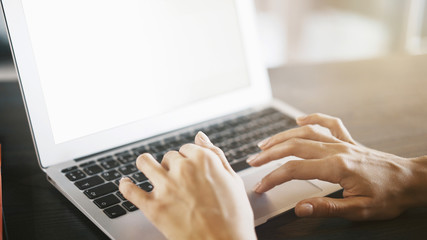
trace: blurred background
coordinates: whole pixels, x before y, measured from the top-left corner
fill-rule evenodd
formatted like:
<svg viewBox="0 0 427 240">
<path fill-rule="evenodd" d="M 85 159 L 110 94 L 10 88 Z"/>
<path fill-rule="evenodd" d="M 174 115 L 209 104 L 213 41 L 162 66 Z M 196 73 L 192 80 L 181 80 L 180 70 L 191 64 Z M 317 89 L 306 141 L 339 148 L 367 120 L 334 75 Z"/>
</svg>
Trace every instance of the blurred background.
<svg viewBox="0 0 427 240">
<path fill-rule="evenodd" d="M 427 17 L 425 13 L 427 9 L 426 0 L 300 0 L 296 1 L 286 0 L 255 0 L 258 12 L 258 21 L 259 35 L 266 65 L 271 68 L 289 64 L 310 64 L 322 62 L 350 61 L 355 60 L 386 57 L 392 55 L 420 54 L 427 53 Z"/>
<path fill-rule="evenodd" d="M 398 55 L 417 55 L 427 53 L 427 0 L 292 0 L 254 0 L 256 4 L 259 38 L 265 64 L 269 69 L 294 64 L 315 64 L 327 62 L 350 61 L 374 58 L 381 58 Z M 11 56 L 5 29 L 3 17 L 1 15 L 0 24 L 0 79 L 12 79 L 15 73 L 11 63 Z"/>
</svg>

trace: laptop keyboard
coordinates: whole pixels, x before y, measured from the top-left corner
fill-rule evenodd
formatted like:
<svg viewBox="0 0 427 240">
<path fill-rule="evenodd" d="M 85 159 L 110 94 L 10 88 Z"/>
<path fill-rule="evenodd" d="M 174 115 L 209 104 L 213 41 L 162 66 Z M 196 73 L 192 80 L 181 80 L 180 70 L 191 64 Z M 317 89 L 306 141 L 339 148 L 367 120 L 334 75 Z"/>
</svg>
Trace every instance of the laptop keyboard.
<svg viewBox="0 0 427 240">
<path fill-rule="evenodd" d="M 110 218 L 116 218 L 138 209 L 137 207 L 125 199 L 122 194 L 118 191 L 118 187 L 121 177 L 127 176 L 142 189 L 148 192 L 152 191 L 153 187 L 150 182 L 143 173 L 139 172 L 135 164 L 137 156 L 143 153 L 150 153 L 160 162 L 166 152 L 173 150 L 178 150 L 182 145 L 190 142 L 194 142 L 194 137 L 198 131 L 202 131 L 208 135 L 212 142 L 223 150 L 231 166 L 236 172 L 251 167 L 246 163 L 246 159 L 251 155 L 260 151 L 257 145 L 258 142 L 276 133 L 292 128 L 296 126 L 295 121 L 282 113 L 272 108 L 268 108 L 259 111 L 238 115 L 221 122 L 217 122 L 198 128 L 191 128 L 187 132 L 182 133 L 123 151 L 119 151 L 107 156 L 100 158 L 91 160 L 82 164 L 70 167 L 62 170 L 66 177 L 85 195 L 100 209 Z"/>
</svg>

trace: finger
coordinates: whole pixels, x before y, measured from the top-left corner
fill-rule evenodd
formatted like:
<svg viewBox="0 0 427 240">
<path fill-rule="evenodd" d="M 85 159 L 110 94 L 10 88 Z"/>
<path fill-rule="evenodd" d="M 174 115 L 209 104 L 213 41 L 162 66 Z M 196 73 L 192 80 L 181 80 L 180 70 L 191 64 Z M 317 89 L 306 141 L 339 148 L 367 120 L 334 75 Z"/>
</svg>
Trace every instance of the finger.
<svg viewBox="0 0 427 240">
<path fill-rule="evenodd" d="M 374 212 L 367 207 L 370 205 L 371 199 L 367 197 L 352 197 L 341 199 L 337 199 L 325 197 L 317 197 L 315 198 L 307 199 L 300 202 L 296 205 L 295 212 L 297 216 L 304 217 L 340 217 L 356 221 L 368 220 L 374 217 Z"/>
<path fill-rule="evenodd" d="M 223 167 L 221 160 L 215 160 L 215 158 L 219 158 L 210 150 L 195 144 L 185 144 L 179 149 L 179 153 L 191 161 L 198 163 L 207 163 L 216 165 L 219 167 Z M 205 161 L 208 160 L 210 161 Z"/>
<path fill-rule="evenodd" d="M 258 193 L 262 193 L 267 191 L 273 188 L 278 185 L 289 181 L 294 179 L 303 180 L 317 179 L 334 183 L 339 183 L 341 178 L 341 172 L 336 168 L 330 167 L 330 162 L 326 159 L 315 159 L 311 160 L 299 160 L 289 161 L 278 168 L 274 170 L 262 179 L 261 182 L 256 185 L 254 191 Z"/>
<path fill-rule="evenodd" d="M 144 153 L 137 158 L 136 163 L 137 168 L 151 181 L 154 186 L 155 186 L 164 182 L 167 177 L 167 170 L 162 167 L 153 157 L 151 154 L 145 153 Z"/>
<path fill-rule="evenodd" d="M 338 118 L 323 114 L 319 113 L 315 113 L 307 116 L 297 118 L 297 123 L 301 126 L 307 125 L 310 124 L 317 124 L 324 127 L 329 129 L 331 131 L 332 135 L 339 139 L 350 143 L 355 144 L 355 142 L 352 138 L 350 134 L 340 119 Z"/>
<path fill-rule="evenodd" d="M 144 212 L 144 211 L 149 205 L 152 198 L 151 194 L 148 193 L 143 190 L 133 183 L 129 178 L 125 177 L 125 178 L 120 179 L 119 190 L 125 198 L 131 202 L 141 210 Z"/>
<path fill-rule="evenodd" d="M 174 167 L 178 162 L 183 160 L 184 158 L 179 152 L 175 151 L 170 151 L 165 154 L 161 163 L 161 166 L 167 170 L 173 169 Z"/>
<path fill-rule="evenodd" d="M 247 162 L 252 166 L 260 166 L 271 161 L 279 159 L 290 156 L 295 156 L 306 159 L 314 159 L 323 158 L 331 154 L 330 153 L 331 149 L 326 147 L 329 143 L 323 143 L 315 141 L 297 138 L 294 138 L 276 145 L 268 149 L 248 158 Z"/>
<path fill-rule="evenodd" d="M 229 172 L 235 174 L 234 170 L 231 167 L 228 161 L 225 156 L 224 152 L 219 148 L 214 145 L 213 144 L 210 140 L 207 135 L 200 131 L 199 131 L 195 138 L 195 144 L 205 148 L 209 149 L 215 153 L 220 159 L 225 169 Z"/>
<path fill-rule="evenodd" d="M 306 125 L 301 127 L 288 130 L 277 134 L 258 143 L 258 145 L 263 151 L 275 145 L 293 138 L 299 138 L 311 140 L 316 141 L 331 143 L 337 143 L 341 141 L 333 136 L 322 133 L 321 130 L 313 125 Z"/>
</svg>

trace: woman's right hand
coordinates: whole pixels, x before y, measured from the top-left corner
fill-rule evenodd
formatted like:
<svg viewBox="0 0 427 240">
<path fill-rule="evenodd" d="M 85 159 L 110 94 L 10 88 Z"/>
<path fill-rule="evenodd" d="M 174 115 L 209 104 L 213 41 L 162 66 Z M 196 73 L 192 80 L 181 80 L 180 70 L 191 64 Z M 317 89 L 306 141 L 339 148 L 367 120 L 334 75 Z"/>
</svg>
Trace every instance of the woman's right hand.
<svg viewBox="0 0 427 240">
<path fill-rule="evenodd" d="M 340 119 L 321 114 L 314 114 L 304 117 L 298 118 L 297 122 L 301 127 L 283 132 L 263 141 L 259 145 L 262 150 L 261 153 L 248 159 L 248 163 L 253 166 L 260 166 L 271 161 L 289 156 L 296 156 L 306 160 L 289 161 L 262 179 L 255 189 L 256 193 L 263 193 L 278 185 L 293 179 L 318 179 L 339 184 L 344 188 L 343 199 L 320 197 L 302 200 L 298 203 L 295 210 L 297 215 L 303 217 L 341 217 L 353 220 L 362 220 L 387 219 L 395 217 L 411 206 L 427 205 L 427 157 L 409 159 L 371 149 L 356 143 L 342 123 Z M 330 135 L 318 130 L 314 125 L 318 125 L 329 130 Z"/>
</svg>

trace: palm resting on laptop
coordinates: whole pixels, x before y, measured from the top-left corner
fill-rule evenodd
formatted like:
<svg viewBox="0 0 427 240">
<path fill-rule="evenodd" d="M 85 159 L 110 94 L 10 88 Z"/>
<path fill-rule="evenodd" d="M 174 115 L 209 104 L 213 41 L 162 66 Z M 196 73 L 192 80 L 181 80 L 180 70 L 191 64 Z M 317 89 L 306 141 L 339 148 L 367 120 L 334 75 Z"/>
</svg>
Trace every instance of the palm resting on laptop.
<svg viewBox="0 0 427 240">
<path fill-rule="evenodd" d="M 340 184 L 343 188 L 344 199 L 335 199 L 324 197 L 307 199 L 298 203 L 295 209 L 297 215 L 303 217 L 341 217 L 356 221 L 363 220 L 377 220 L 394 218 L 410 207 L 427 205 L 427 156 L 416 158 L 404 158 L 367 148 L 356 143 L 339 119 L 321 114 L 314 114 L 297 119 L 298 128 L 279 133 L 259 143 L 262 152 L 247 159 L 251 166 L 260 166 L 268 162 L 288 156 L 296 156 L 306 160 L 289 161 L 265 177 L 254 187 L 254 191 L 260 194 L 282 183 L 295 179 L 318 179 Z M 196 135 L 195 144 L 186 144 L 177 151 L 167 152 L 160 165 L 150 154 L 141 154 L 137 160 L 137 166 L 151 181 L 155 188 L 150 194 L 138 187 L 127 178 L 121 179 L 119 188 L 125 197 L 137 206 L 157 227 L 168 239 L 257 239 L 254 231 L 253 214 L 241 178 L 232 170 L 222 151 L 211 143 L 206 135 L 200 132 Z M 324 134 L 314 129 L 312 125 L 319 125 L 330 130 L 330 134 Z"/>
</svg>

